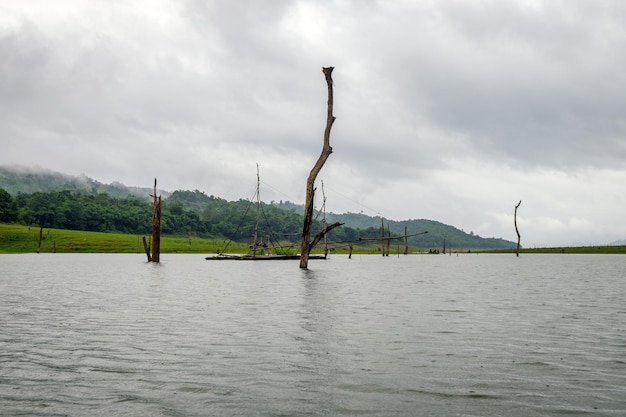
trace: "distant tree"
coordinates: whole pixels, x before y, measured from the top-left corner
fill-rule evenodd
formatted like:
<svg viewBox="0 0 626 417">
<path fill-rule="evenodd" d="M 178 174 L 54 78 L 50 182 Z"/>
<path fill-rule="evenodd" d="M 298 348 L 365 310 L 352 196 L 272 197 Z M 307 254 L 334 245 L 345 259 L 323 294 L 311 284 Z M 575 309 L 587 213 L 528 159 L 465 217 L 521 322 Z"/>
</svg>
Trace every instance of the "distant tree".
<svg viewBox="0 0 626 417">
<path fill-rule="evenodd" d="M 56 212 L 56 208 L 54 200 L 55 195 L 50 193 L 34 192 L 30 198 L 29 205 L 32 211 L 32 215 L 36 223 L 42 227 L 51 226 L 53 222 Z"/>
<path fill-rule="evenodd" d="M 10 223 L 16 221 L 18 217 L 18 211 L 16 202 L 10 194 L 4 189 L 0 188 L 0 222 Z"/>
</svg>

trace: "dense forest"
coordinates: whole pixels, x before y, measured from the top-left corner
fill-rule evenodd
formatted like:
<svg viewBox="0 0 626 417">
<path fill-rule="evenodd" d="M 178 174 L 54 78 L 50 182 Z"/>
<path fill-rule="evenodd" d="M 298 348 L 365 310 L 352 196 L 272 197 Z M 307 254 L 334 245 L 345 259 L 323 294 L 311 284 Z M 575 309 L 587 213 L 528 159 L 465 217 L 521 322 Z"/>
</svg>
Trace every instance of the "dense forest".
<svg viewBox="0 0 626 417">
<path fill-rule="evenodd" d="M 49 172 L 37 173 L 22 173 L 0 167 L 0 222 L 22 224 L 74 230 L 123 232 L 133 234 L 150 234 L 152 213 L 151 190 L 147 188 L 127 187 L 118 183 L 106 185 L 85 177 L 77 178 Z M 303 206 L 286 201 L 262 203 L 258 207 L 247 200 L 230 201 L 198 191 L 179 190 L 172 193 L 163 192 L 162 233 L 176 236 L 194 236 L 210 238 L 223 238 L 243 242 L 250 241 L 258 218 L 259 237 L 265 241 L 298 242 L 302 231 L 302 214 Z M 502 239 L 484 238 L 432 220 L 414 220 L 396 221 L 352 213 L 339 214 L 327 213 L 328 222 L 342 222 L 343 226 L 332 231 L 327 238 L 334 242 L 354 242 L 359 240 L 380 238 L 382 221 L 394 236 L 403 236 L 406 231 L 410 235 L 426 232 L 409 238 L 410 245 L 426 249 L 441 249 L 445 242 L 447 248 L 465 249 L 469 248 L 484 249 L 511 248 L 516 244 Z M 322 230 L 321 216 L 317 217 L 314 229 Z M 403 245 L 403 240 L 398 239 L 391 244 Z"/>
<path fill-rule="evenodd" d="M 68 190 L 44 192 L 18 193 L 14 198 L 5 189 L 0 189 L 0 222 L 17 223 L 63 229 L 138 234 L 150 234 L 152 214 L 152 204 L 149 199 L 130 196 L 119 198 L 112 197 L 105 193 L 83 193 Z M 245 200 L 231 202 L 195 191 L 176 191 L 163 203 L 162 224 L 162 233 L 177 236 L 196 236 L 208 238 L 224 238 L 236 241 L 248 241 L 253 234 L 258 215 L 259 238 L 266 241 L 297 242 L 301 233 L 302 218 L 299 214 L 282 210 L 275 205 L 261 203 L 257 212 L 257 206 Z M 354 240 L 379 236 L 379 229 L 356 230 L 346 227 L 334 230 L 328 238 L 338 241 Z M 315 222 L 317 230 L 321 230 L 322 225 L 319 219 Z M 184 206 L 196 204 L 196 210 Z M 198 204 L 199 197 L 203 204 Z"/>
</svg>

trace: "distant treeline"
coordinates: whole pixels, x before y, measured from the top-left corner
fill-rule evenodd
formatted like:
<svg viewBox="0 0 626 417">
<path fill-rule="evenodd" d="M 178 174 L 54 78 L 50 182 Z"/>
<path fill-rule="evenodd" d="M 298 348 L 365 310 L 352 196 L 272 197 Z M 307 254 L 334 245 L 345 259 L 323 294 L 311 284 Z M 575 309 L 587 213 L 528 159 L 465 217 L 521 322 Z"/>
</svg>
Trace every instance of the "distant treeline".
<svg viewBox="0 0 626 417">
<path fill-rule="evenodd" d="M 152 205 L 148 196 L 153 189 L 145 187 L 129 187 L 119 183 L 105 184 L 85 176 L 75 177 L 47 170 L 18 167 L 0 167 L 0 188 L 8 191 L 0 196 L 0 222 L 18 222 L 24 224 L 38 224 L 43 221 L 47 226 L 90 231 L 115 231 L 137 234 L 145 234 L 150 232 Z M 164 199 L 163 214 L 163 232 L 173 235 L 231 239 L 242 242 L 249 241 L 255 222 L 256 211 L 244 200 L 232 202 L 197 191 L 177 191 L 173 193 L 163 190 L 158 190 Z M 379 238 L 381 223 L 395 236 L 404 235 L 406 229 L 410 246 L 425 249 L 443 249 L 443 246 L 457 250 L 478 249 L 512 249 L 516 243 L 499 238 L 484 238 L 472 232 L 467 232 L 437 221 L 424 219 L 413 219 L 397 221 L 359 213 L 327 213 L 328 223 L 341 222 L 345 225 L 332 231 L 328 238 L 334 241 L 354 241 L 360 238 Z M 303 206 L 289 201 L 280 201 L 262 205 L 260 227 L 265 230 L 268 222 L 281 241 L 296 242 L 301 234 Z M 261 230 L 260 238 L 267 240 L 267 231 Z M 403 245 L 403 240 L 393 240 L 392 244 Z M 316 223 L 316 228 L 320 229 L 320 218 Z M 247 216 L 242 218 L 247 209 Z"/>
<path fill-rule="evenodd" d="M 133 196 L 121 198 L 111 196 L 105 193 L 84 193 L 70 190 L 11 194 L 0 188 L 0 222 L 33 225 L 62 229 L 137 234 L 150 234 L 152 218 L 152 203 L 148 196 L 144 199 Z M 164 201 L 162 217 L 162 233 L 177 236 L 196 236 L 210 238 L 224 238 L 242 242 L 250 240 L 253 235 L 258 218 L 258 239 L 264 241 L 298 242 L 302 231 L 302 215 L 284 210 L 274 205 L 262 203 L 259 207 L 245 200 L 229 201 L 195 191 L 176 191 Z M 353 241 L 363 238 L 380 237 L 379 228 L 357 229 L 342 227 L 332 231 L 328 238 L 334 241 Z M 322 230 L 321 218 L 315 222 L 315 229 Z"/>
</svg>

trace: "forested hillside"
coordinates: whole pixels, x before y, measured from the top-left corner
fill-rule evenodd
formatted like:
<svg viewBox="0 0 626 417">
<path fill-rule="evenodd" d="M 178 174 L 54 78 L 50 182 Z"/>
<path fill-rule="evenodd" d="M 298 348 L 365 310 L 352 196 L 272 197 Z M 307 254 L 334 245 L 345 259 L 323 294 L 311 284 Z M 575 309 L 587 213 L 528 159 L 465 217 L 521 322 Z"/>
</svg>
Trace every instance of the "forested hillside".
<svg viewBox="0 0 626 417">
<path fill-rule="evenodd" d="M 21 173 L 5 167 L 0 167 L 0 222 L 15 222 L 23 224 L 75 230 L 100 231 L 113 231 L 136 234 L 149 234 L 151 225 L 152 206 L 150 197 L 151 189 L 130 188 L 120 184 L 103 184 L 85 177 L 78 178 L 55 173 L 25 171 Z M 191 191 L 179 190 L 170 194 L 163 192 L 162 233 L 171 235 L 222 238 L 245 242 L 251 238 L 258 216 L 259 236 L 264 240 L 298 243 L 302 230 L 302 206 L 289 202 L 262 203 L 259 207 L 246 200 L 230 201 L 195 190 Z M 447 248 L 464 249 L 492 249 L 513 247 L 515 243 L 501 239 L 484 238 L 432 220 L 413 220 L 397 221 L 384 219 L 385 228 L 389 227 L 393 236 L 402 236 L 406 233 L 410 236 L 409 245 L 425 249 L 442 249 L 444 241 Z M 375 239 L 381 236 L 381 218 L 352 213 L 339 214 L 327 213 L 327 223 L 342 222 L 343 226 L 332 231 L 327 238 L 335 242 L 357 242 L 361 239 Z M 321 215 L 315 222 L 314 229 L 321 230 Z M 394 240 L 392 244 L 404 245 L 403 239 Z"/>
</svg>

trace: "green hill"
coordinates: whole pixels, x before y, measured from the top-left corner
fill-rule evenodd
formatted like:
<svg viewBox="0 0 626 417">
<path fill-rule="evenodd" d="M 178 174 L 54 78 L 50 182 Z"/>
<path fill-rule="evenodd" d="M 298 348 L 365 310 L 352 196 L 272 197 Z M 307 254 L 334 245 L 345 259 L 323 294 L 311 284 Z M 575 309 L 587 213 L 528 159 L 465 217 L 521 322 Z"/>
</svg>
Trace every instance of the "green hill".
<svg viewBox="0 0 626 417">
<path fill-rule="evenodd" d="M 128 187 L 120 183 L 104 184 L 87 177 L 74 177 L 52 171 L 0 166 L 0 188 L 8 192 L 6 207 L 11 207 L 11 212 L 3 218 L 0 212 L 0 221 L 9 222 L 16 221 L 23 224 L 37 224 L 45 220 L 46 227 L 55 227 L 65 229 L 134 233 L 144 233 L 150 228 L 150 188 Z M 172 193 L 159 191 L 164 198 L 163 233 L 182 236 L 198 236 L 210 238 L 226 238 L 238 241 L 244 241 L 251 238 L 255 212 L 250 209 L 250 202 L 245 200 L 230 201 L 198 191 L 177 190 Z M 509 249 L 515 246 L 514 242 L 496 238 L 484 238 L 436 221 L 423 219 L 398 221 L 383 219 L 393 236 L 404 236 L 406 230 L 409 245 L 424 249 L 442 250 L 445 242 L 445 247 L 459 250 L 474 249 Z M 301 234 L 303 206 L 288 201 L 261 203 L 261 214 L 267 229 L 263 234 L 277 233 L 276 239 L 297 243 Z M 327 237 L 333 241 L 343 242 L 378 239 L 381 235 L 381 217 L 352 213 L 337 214 L 327 213 L 328 223 L 340 222 L 345 225 L 332 231 Z M 403 245 L 403 239 L 397 239 L 392 244 Z M 322 226 L 318 221 L 315 226 L 319 230 Z"/>
</svg>

